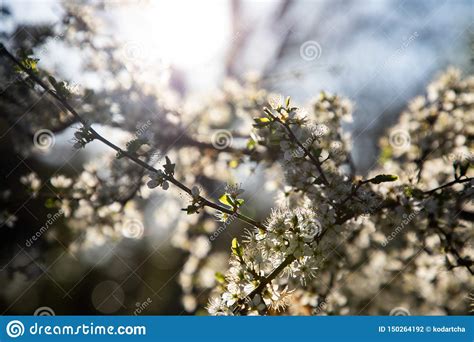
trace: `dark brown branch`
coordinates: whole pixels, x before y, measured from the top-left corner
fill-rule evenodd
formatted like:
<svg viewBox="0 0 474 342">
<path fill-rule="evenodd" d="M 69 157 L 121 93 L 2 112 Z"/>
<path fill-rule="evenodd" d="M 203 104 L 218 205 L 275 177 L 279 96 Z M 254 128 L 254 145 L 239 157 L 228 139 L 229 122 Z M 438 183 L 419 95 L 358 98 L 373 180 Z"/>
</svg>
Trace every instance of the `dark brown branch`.
<svg viewBox="0 0 474 342">
<path fill-rule="evenodd" d="M 458 184 L 469 182 L 474 180 L 474 178 L 473 177 L 469 177 L 467 178 L 461 179 L 457 179 L 445 184 L 433 189 L 428 191 L 424 191 L 423 194 L 428 195 L 430 195 L 434 193 L 439 190 L 449 187 L 453 185 Z"/>
</svg>

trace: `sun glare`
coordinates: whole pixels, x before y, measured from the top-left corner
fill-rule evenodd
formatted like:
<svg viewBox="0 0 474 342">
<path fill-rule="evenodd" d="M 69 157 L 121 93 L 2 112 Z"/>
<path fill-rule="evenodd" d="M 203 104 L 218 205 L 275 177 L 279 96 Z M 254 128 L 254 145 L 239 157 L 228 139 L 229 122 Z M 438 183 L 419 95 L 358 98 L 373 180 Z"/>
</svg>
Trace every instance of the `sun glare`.
<svg viewBox="0 0 474 342">
<path fill-rule="evenodd" d="M 230 30 L 228 26 L 229 20 L 229 10 L 227 1 L 214 1 L 210 0 L 198 1 L 186 1 L 152 1 L 146 4 L 146 11 L 142 5 L 120 9 L 116 18 L 118 27 L 124 38 L 125 49 L 128 57 L 143 63 L 161 63 L 187 69 L 209 64 L 223 56 L 224 50 Z"/>
</svg>

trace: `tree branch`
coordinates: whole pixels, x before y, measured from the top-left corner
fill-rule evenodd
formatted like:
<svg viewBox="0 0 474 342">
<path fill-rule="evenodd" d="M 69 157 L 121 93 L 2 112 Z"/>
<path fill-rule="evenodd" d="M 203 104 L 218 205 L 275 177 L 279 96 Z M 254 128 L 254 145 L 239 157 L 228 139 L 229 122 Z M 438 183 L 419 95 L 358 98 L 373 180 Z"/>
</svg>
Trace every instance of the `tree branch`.
<svg viewBox="0 0 474 342">
<path fill-rule="evenodd" d="M 424 191 L 423 194 L 428 195 L 430 195 L 434 193 L 439 190 L 449 187 L 456 184 L 459 184 L 472 181 L 473 179 L 474 181 L 474 177 L 467 177 L 469 178 L 460 179 L 456 179 L 450 182 L 433 189 L 428 191 Z"/>
<path fill-rule="evenodd" d="M 74 109 L 64 97 L 50 89 L 40 78 L 27 68 L 0 43 L 0 53 L 6 56 L 32 79 L 35 83 L 39 85 L 63 107 L 74 116 L 75 119 L 88 129 L 95 139 L 100 141 L 114 150 L 145 169 L 154 173 L 158 173 L 158 170 L 127 151 L 122 149 L 108 140 L 91 127 L 89 123 Z M 234 215 L 241 220 L 263 230 L 267 230 L 263 224 L 252 219 L 246 216 L 212 202 L 201 196 L 198 197 L 199 201 L 202 206 L 206 206 L 230 215 Z M 165 179 L 191 196 L 192 196 L 191 189 L 170 175 L 165 175 Z"/>
</svg>

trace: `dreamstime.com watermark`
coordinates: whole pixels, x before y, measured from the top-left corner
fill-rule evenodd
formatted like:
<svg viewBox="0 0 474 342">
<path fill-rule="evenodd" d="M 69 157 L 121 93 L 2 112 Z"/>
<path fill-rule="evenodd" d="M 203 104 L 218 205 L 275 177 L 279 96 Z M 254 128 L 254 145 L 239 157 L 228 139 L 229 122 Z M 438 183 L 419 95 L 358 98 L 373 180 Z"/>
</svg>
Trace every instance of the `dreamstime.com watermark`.
<svg viewBox="0 0 474 342">
<path fill-rule="evenodd" d="M 393 231 L 392 230 L 391 234 L 387 235 L 382 243 L 382 246 L 385 247 L 401 232 L 405 229 L 407 225 L 409 225 L 412 220 L 419 214 L 422 209 L 423 208 L 419 208 L 421 209 L 415 210 L 409 214 L 408 215 L 404 214 L 402 219 L 399 225 L 397 225 Z M 427 202 L 421 202 L 421 207 L 426 203 Z"/>
<path fill-rule="evenodd" d="M 126 143 L 126 148 L 128 151 L 131 145 L 133 140 L 135 140 L 140 139 L 141 139 L 144 137 L 147 131 L 151 126 L 152 124 L 151 120 L 147 120 L 144 124 L 136 126 L 136 130 L 134 134 L 133 138 L 134 139 Z"/>
<path fill-rule="evenodd" d="M 25 245 L 25 246 L 29 248 L 30 247 L 45 234 L 52 225 L 60 218 L 64 215 L 64 211 L 60 208 L 56 213 L 47 215 L 48 218 L 43 226 L 33 235 L 30 238 L 26 240 Z"/>
<path fill-rule="evenodd" d="M 147 330 L 145 326 L 141 325 L 127 325 L 125 326 L 121 325 L 117 326 L 109 325 L 95 325 L 94 323 L 70 325 L 52 325 L 35 323 L 30 326 L 25 328 L 25 325 L 19 320 L 11 320 L 6 327 L 6 332 L 9 337 L 13 338 L 17 338 L 24 335 L 25 333 L 33 336 L 50 335 L 55 335 L 57 336 L 62 335 L 66 336 L 75 335 L 93 336 L 94 335 L 114 335 L 143 336 L 147 334 Z"/>
<path fill-rule="evenodd" d="M 44 306 L 37 308 L 34 312 L 34 316 L 55 316 L 55 313 L 53 309 L 49 307 L 45 306 Z"/>
<path fill-rule="evenodd" d="M 238 216 L 238 212 L 234 212 L 234 213 L 226 217 L 226 218 L 222 223 L 209 237 L 209 239 L 211 242 L 218 238 L 220 234 L 226 230 L 231 223 L 235 221 L 236 220 Z M 245 191 L 242 189 L 242 185 L 241 183 L 239 184 L 226 184 L 225 188 L 225 192 L 226 194 L 230 194 L 233 198 L 236 198 Z M 217 217 L 220 221 L 222 218 L 218 216 L 219 217 Z"/>
<path fill-rule="evenodd" d="M 219 130 L 217 130 L 212 136 L 211 142 L 212 142 L 213 147 L 219 150 L 225 149 L 232 146 L 233 140 L 233 136 L 231 132 L 227 130 L 223 129 Z"/>
<path fill-rule="evenodd" d="M 313 61 L 320 58 L 322 53 L 322 49 L 319 43 L 313 40 L 308 40 L 310 41 L 305 41 L 300 47 L 300 56 L 303 60 L 308 61 Z"/>
<path fill-rule="evenodd" d="M 380 72 L 384 71 L 387 68 L 395 63 L 399 63 L 402 62 L 402 58 L 403 56 L 409 48 L 419 37 L 420 36 L 418 32 L 414 31 L 410 36 L 404 38 L 402 42 L 394 52 L 385 61 L 380 69 Z"/>
<path fill-rule="evenodd" d="M 50 130 L 46 129 L 41 129 L 37 131 L 36 131 L 33 137 L 33 142 L 35 147 L 39 150 L 45 152 L 51 149 L 55 144 L 55 137 L 54 133 Z"/>
<path fill-rule="evenodd" d="M 224 232 L 231 223 L 237 218 L 238 214 L 236 212 L 228 217 L 222 225 L 218 225 L 220 226 L 209 236 L 209 239 L 211 242 L 218 238 L 222 232 Z"/>
<path fill-rule="evenodd" d="M 318 315 L 321 314 L 326 311 L 328 305 L 326 301 L 321 301 L 313 310 L 312 314 L 314 315 Z"/>
<path fill-rule="evenodd" d="M 137 302 L 136 304 L 136 308 L 133 313 L 133 315 L 137 316 L 144 312 L 152 303 L 153 302 L 151 298 L 148 297 L 145 301 L 141 303 Z"/>
<path fill-rule="evenodd" d="M 391 316 L 410 316 L 411 314 L 409 310 L 403 307 L 396 307 L 392 309 L 389 314 Z"/>
</svg>

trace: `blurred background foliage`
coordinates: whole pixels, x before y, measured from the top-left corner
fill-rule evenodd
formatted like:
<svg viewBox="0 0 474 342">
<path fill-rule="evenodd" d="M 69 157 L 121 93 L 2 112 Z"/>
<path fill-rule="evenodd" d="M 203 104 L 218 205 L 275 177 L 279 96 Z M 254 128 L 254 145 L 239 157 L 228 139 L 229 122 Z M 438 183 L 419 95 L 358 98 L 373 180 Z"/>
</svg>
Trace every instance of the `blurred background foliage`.
<svg viewBox="0 0 474 342">
<path fill-rule="evenodd" d="M 215 201 L 228 183 L 243 183 L 246 213 L 258 219 L 265 218 L 273 204 L 274 192 L 282 183 L 261 172 L 256 164 L 240 165 L 246 156 L 238 151 L 245 147 L 252 121 L 242 112 L 257 113 L 267 95 L 257 89 L 289 95 L 297 102 L 306 103 L 323 89 L 346 96 L 355 104 L 354 119 L 343 128 L 353 134 L 353 158 L 358 174 L 366 174 L 378 159 L 377 142 L 412 97 L 424 92 L 426 84 L 441 70 L 452 64 L 468 74 L 473 71 L 473 48 L 472 1 L 339 1 L 148 1 L 5 1 L 1 2 L 0 39 L 13 53 L 38 57 L 38 68 L 69 82 L 73 102 L 100 131 L 121 145 L 138 135 L 153 141 L 154 161 L 161 164 L 162 155 L 170 155 L 185 183 L 198 185 Z M 180 210 L 188 200 L 178 192 L 152 194 L 142 187 L 143 170 L 113 156 L 95 141 L 87 150 L 72 150 L 73 135 L 79 125 L 41 93 L 30 91 L 5 59 L 1 59 L 0 125 L 2 223 L 0 245 L 0 312 L 11 314 L 32 314 L 37 307 L 48 306 L 58 314 L 168 314 L 203 313 L 202 306 L 214 282 L 214 269 L 224 269 L 232 236 L 243 230 L 241 222 L 234 222 L 212 245 L 214 258 L 202 259 L 210 247 L 208 241 L 184 239 L 180 234 L 199 236 L 216 228 L 212 215 L 188 216 Z M 221 128 L 232 130 L 234 154 L 222 155 L 211 143 L 212 133 Z M 31 248 L 25 244 L 57 210 L 58 197 L 69 200 L 63 214 Z M 36 131 L 47 129 L 54 133 L 54 144 L 46 151 L 38 150 L 33 143 Z M 317 41 L 321 49 L 317 60 L 302 60 L 299 46 L 308 40 Z M 124 225 L 138 222 L 139 238 L 123 238 Z M 85 214 L 72 219 L 67 210 L 98 211 L 93 221 Z M 389 314 L 376 305 L 366 307 L 360 302 L 364 314 Z M 66 191 L 71 179 L 78 186 L 74 193 Z M 464 307 L 455 311 L 447 309 L 442 313 L 463 313 Z M 34 171 L 39 181 L 29 175 Z"/>
</svg>

